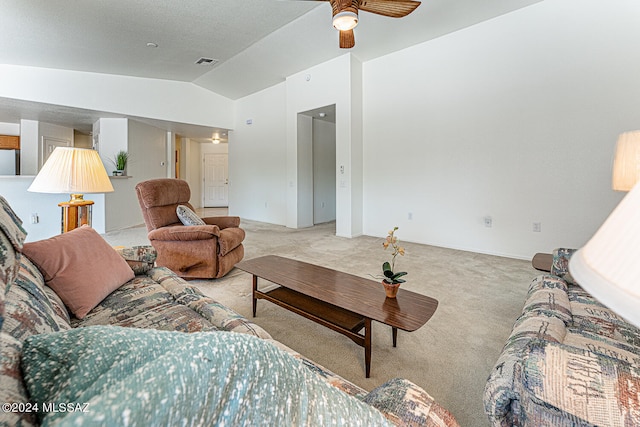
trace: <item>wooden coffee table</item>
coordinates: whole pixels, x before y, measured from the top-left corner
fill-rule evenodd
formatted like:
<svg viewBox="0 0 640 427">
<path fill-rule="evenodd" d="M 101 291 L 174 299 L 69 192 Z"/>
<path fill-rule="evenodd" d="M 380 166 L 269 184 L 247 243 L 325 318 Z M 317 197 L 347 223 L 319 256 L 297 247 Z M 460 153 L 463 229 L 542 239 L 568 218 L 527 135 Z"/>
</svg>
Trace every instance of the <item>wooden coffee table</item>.
<svg viewBox="0 0 640 427">
<path fill-rule="evenodd" d="M 239 262 L 236 267 L 253 275 L 253 314 L 255 318 L 258 299 L 264 299 L 305 317 L 346 336 L 365 349 L 365 368 L 366 378 L 370 377 L 371 353 L 371 324 L 372 320 L 391 326 L 393 346 L 397 346 L 397 330 L 415 331 L 427 322 L 437 309 L 438 300 L 400 288 L 395 299 L 387 298 L 381 283 L 327 268 L 278 256 L 270 255 Z M 258 277 L 280 286 L 274 289 L 262 291 L 258 289 Z M 359 333 L 364 327 L 364 334 Z"/>
</svg>

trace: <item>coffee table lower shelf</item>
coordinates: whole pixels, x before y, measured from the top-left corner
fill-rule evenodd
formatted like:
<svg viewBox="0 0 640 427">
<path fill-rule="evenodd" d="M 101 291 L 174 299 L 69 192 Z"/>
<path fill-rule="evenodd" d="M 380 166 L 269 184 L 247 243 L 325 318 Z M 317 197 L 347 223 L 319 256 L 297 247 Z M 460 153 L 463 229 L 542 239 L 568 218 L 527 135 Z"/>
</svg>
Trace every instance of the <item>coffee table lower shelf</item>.
<svg viewBox="0 0 640 427">
<path fill-rule="evenodd" d="M 253 302 L 253 316 L 256 317 L 257 299 L 264 299 L 346 336 L 365 349 L 365 377 L 370 378 L 371 352 L 371 319 L 365 317 L 290 289 L 283 287 L 279 287 L 266 292 L 254 289 Z M 396 346 L 397 334 L 397 328 L 392 328 L 393 334 L 393 345 Z M 359 333 L 364 327 L 364 334 Z"/>
</svg>

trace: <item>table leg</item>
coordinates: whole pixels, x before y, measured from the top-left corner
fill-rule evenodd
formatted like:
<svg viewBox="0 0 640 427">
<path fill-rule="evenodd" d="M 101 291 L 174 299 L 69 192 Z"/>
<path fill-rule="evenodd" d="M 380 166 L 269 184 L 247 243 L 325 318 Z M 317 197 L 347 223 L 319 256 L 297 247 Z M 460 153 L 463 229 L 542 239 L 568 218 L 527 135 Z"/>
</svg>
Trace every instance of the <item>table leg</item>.
<svg viewBox="0 0 640 427">
<path fill-rule="evenodd" d="M 256 315 L 257 301 L 256 295 L 258 280 L 258 276 L 254 275 L 253 276 L 253 289 L 252 296 L 253 302 L 252 300 L 253 306 L 253 316 L 255 319 Z"/>
<path fill-rule="evenodd" d="M 396 347 L 397 345 L 397 334 L 398 330 L 396 327 L 392 327 L 392 333 L 393 347 Z"/>
<path fill-rule="evenodd" d="M 371 319 L 367 318 L 365 320 L 365 368 L 366 378 L 370 377 L 371 353 Z"/>
</svg>

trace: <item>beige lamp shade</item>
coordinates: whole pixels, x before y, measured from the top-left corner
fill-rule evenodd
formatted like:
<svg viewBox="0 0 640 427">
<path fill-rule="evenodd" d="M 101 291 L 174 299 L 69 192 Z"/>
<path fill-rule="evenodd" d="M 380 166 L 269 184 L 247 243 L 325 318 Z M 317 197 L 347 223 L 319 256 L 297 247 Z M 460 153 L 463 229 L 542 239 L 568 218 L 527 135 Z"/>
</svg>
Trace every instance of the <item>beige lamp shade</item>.
<svg viewBox="0 0 640 427">
<path fill-rule="evenodd" d="M 621 316 L 636 326 L 640 327 L 640 184 L 637 184 L 625 197 L 586 245 L 573 254 L 569 264 L 569 269 L 576 282 L 602 303 Z"/>
<path fill-rule="evenodd" d="M 46 193 L 96 193 L 113 192 L 114 190 L 100 157 L 96 150 L 70 147 L 57 147 L 51 154 L 27 191 Z"/>
<path fill-rule="evenodd" d="M 630 191 L 640 179 L 640 131 L 632 131 L 621 134 L 618 138 L 613 167 L 613 176 L 612 185 L 614 190 L 621 191 Z"/>
</svg>

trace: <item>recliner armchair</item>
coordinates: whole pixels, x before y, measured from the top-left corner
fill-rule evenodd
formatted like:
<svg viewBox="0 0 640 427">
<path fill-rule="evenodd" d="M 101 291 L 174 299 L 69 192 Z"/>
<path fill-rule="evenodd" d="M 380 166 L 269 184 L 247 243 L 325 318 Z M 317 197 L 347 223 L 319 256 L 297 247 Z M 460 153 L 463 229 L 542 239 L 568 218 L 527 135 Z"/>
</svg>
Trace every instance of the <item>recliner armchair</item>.
<svg viewBox="0 0 640 427">
<path fill-rule="evenodd" d="M 180 221 L 176 212 L 178 204 L 194 209 L 189 203 L 190 189 L 186 181 L 178 179 L 153 179 L 138 183 L 135 187 L 147 229 L 150 242 L 157 252 L 156 265 L 167 267 L 183 278 L 220 278 L 229 272 L 244 256 L 244 249 L 242 242 L 246 236 L 244 230 L 240 228 L 240 217 L 226 216 L 202 218 L 206 225 L 185 226 Z"/>
</svg>

